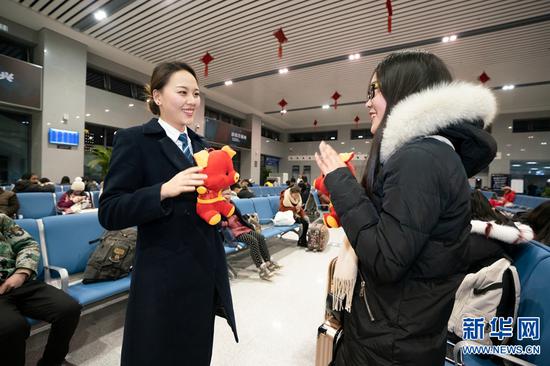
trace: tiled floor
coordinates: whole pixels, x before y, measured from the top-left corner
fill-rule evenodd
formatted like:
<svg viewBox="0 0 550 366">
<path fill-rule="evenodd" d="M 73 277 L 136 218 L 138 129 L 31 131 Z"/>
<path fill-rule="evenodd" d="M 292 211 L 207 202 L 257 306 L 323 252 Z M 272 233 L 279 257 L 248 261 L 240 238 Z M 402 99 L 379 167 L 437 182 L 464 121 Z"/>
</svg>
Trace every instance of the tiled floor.
<svg viewBox="0 0 550 366">
<path fill-rule="evenodd" d="M 270 240 L 268 244 L 273 257 L 284 267 L 269 282 L 261 280 L 247 253 L 230 258 L 230 262 L 238 272 L 238 278 L 231 281 L 232 290 L 240 341 L 237 345 L 224 319 L 217 318 L 216 325 L 212 366 L 309 366 L 314 364 L 316 333 L 317 328 L 322 322 L 326 284 L 327 268 L 330 259 L 337 255 L 338 249 L 334 244 L 339 242 L 343 234 L 341 230 L 331 230 L 331 240 L 327 249 L 321 253 L 308 252 L 295 246 L 295 239 L 287 240 Z M 67 358 L 72 364 L 86 366 L 119 366 L 126 301 L 82 317 L 79 326 L 71 344 L 71 350 Z M 42 332 L 30 338 L 27 343 L 27 365 L 35 365 L 45 344 L 48 332 Z"/>
</svg>

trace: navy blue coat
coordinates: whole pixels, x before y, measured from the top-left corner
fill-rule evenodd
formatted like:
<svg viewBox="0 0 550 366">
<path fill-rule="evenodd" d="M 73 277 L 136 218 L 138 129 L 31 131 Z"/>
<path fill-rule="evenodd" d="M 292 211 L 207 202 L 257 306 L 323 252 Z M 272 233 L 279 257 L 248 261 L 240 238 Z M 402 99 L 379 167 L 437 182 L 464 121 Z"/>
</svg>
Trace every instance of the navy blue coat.
<svg viewBox="0 0 550 366">
<path fill-rule="evenodd" d="M 138 241 L 125 325 L 121 364 L 135 366 L 144 365 L 210 365 L 215 314 L 224 316 L 237 338 L 233 308 L 224 249 L 216 227 L 207 224 L 196 213 L 196 193 L 186 193 L 174 198 L 160 200 L 161 185 L 169 180 L 177 173 L 192 166 L 177 146 L 167 135 L 156 118 L 143 125 L 117 131 L 109 172 L 106 177 L 104 191 L 100 198 L 99 217 L 101 223 L 107 230 L 117 230 L 132 226 L 138 226 Z M 201 137 L 188 129 L 194 153 L 207 147 Z"/>
</svg>

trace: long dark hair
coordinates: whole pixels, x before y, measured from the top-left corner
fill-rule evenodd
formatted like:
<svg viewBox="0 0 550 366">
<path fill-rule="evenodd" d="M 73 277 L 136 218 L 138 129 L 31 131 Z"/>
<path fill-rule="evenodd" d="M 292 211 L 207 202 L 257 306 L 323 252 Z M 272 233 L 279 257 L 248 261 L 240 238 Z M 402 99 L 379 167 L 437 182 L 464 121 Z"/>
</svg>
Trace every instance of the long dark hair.
<svg viewBox="0 0 550 366">
<path fill-rule="evenodd" d="M 380 168 L 380 149 L 387 118 L 396 104 L 408 96 L 441 83 L 447 83 L 452 81 L 452 75 L 441 59 L 431 53 L 415 50 L 410 50 L 390 54 L 378 64 L 373 73 L 377 78 L 379 85 L 379 90 L 386 100 L 386 109 L 382 120 L 374 136 L 362 182 L 368 195 L 372 199 L 375 178 Z"/>
<path fill-rule="evenodd" d="M 546 244 L 550 244 L 550 200 L 541 204 L 535 208 L 529 213 L 527 217 L 527 221 L 533 230 L 535 235 L 534 239 L 542 243 Z"/>
<path fill-rule="evenodd" d="M 476 189 L 471 194 L 471 220 L 494 221 L 498 224 L 513 226 L 515 226 L 513 221 L 494 209 L 486 198 L 481 191 Z"/>
</svg>

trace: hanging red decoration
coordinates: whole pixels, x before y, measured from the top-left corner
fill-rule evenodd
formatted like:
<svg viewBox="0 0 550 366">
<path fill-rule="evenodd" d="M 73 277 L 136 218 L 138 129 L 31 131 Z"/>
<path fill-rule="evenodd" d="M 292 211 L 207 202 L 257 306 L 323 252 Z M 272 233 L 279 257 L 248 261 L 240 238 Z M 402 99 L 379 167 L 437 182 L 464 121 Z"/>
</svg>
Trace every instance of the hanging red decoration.
<svg viewBox="0 0 550 366">
<path fill-rule="evenodd" d="M 337 100 L 342 96 L 336 91 L 335 91 L 331 98 L 334 99 L 334 109 L 337 109 Z"/>
<path fill-rule="evenodd" d="M 393 11 L 392 4 L 391 0 L 386 0 L 386 6 L 388 14 L 388 33 L 391 33 L 392 29 L 392 21 Z"/>
<path fill-rule="evenodd" d="M 281 108 L 281 114 L 285 114 L 286 113 L 286 109 L 285 108 L 287 104 L 288 104 L 284 98 L 282 99 L 278 102 L 278 103 Z"/>
<path fill-rule="evenodd" d="M 479 75 L 478 78 L 479 81 L 484 84 L 491 79 L 483 70 L 482 74 Z"/>
<path fill-rule="evenodd" d="M 276 31 L 272 34 L 277 38 L 278 43 L 279 41 L 278 56 L 280 58 L 282 58 L 283 54 L 283 51 L 282 44 L 287 42 L 288 40 L 285 35 L 283 30 L 282 27 Z"/>
<path fill-rule="evenodd" d="M 316 120 L 314 120 L 313 125 L 315 127 L 317 127 L 318 123 L 318 121 Z"/>
<path fill-rule="evenodd" d="M 357 127 L 360 120 L 359 116 L 356 116 L 354 119 L 354 121 L 356 125 L 356 127 Z"/>
<path fill-rule="evenodd" d="M 201 59 L 201 61 L 205 64 L 204 75 L 206 77 L 208 77 L 208 65 L 214 58 L 207 52 Z"/>
</svg>

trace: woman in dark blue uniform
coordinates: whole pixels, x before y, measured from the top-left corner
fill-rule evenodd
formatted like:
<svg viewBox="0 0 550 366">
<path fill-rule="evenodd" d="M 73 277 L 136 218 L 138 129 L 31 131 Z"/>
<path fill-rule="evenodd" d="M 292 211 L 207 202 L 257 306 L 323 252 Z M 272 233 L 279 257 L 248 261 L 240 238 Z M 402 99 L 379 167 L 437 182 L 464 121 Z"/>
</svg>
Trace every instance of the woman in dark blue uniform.
<svg viewBox="0 0 550 366">
<path fill-rule="evenodd" d="M 133 226 L 138 226 L 138 242 L 125 325 L 121 365 L 209 365 L 211 360 L 215 314 L 225 316 L 237 338 L 224 249 L 216 228 L 203 221 L 196 213 L 196 187 L 201 185 L 206 177 L 195 164 L 192 154 L 207 147 L 201 137 L 188 128 L 201 101 L 196 74 L 190 66 L 180 62 L 161 63 L 154 69 L 148 89 L 149 95 L 148 106 L 152 113 L 159 116 L 140 126 L 117 131 L 109 172 L 105 180 L 105 188 L 100 200 L 99 215 L 101 224 L 110 231 Z"/>
</svg>

